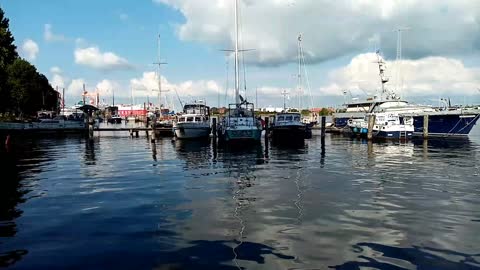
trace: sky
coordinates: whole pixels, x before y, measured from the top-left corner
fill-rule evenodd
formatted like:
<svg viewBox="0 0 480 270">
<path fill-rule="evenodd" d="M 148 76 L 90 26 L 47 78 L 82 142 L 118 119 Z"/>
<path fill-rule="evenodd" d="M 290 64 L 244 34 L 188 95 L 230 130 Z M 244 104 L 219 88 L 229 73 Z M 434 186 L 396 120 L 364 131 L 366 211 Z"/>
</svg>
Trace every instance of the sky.
<svg viewBox="0 0 480 270">
<path fill-rule="evenodd" d="M 256 0 L 239 0 L 240 48 L 248 51 L 241 52 L 240 67 L 241 94 L 259 107 L 281 107 L 283 103 L 282 92 L 286 92 L 287 107 L 339 107 L 345 101 L 374 94 L 380 87 L 375 51 L 380 50 L 387 63 L 388 87 L 406 99 L 419 103 L 437 104 L 440 98 L 450 97 L 455 104 L 480 104 L 480 1 L 476 0 Z M 83 83 L 89 93 L 99 93 L 102 100 L 111 103 L 113 94 L 117 103 L 141 103 L 147 100 L 158 103 L 158 69 L 153 63 L 158 62 L 158 38 L 160 34 L 160 61 L 168 63 L 160 68 L 162 89 L 167 91 L 162 102 L 168 102 L 179 110 L 179 100 L 205 99 L 210 106 L 222 106 L 233 101 L 234 67 L 232 54 L 224 51 L 234 48 L 234 0 L 119 0 L 115 1 L 73 0 L 0 0 L 0 5 L 10 20 L 10 26 L 20 55 L 35 65 L 39 71 L 45 74 L 54 88 L 65 89 L 66 103 L 71 105 L 81 99 Z M 298 38 L 300 34 L 305 65 L 298 66 Z M 397 59 L 398 29 L 402 29 L 401 58 Z M 300 72 L 302 83 L 297 83 Z"/>
</svg>

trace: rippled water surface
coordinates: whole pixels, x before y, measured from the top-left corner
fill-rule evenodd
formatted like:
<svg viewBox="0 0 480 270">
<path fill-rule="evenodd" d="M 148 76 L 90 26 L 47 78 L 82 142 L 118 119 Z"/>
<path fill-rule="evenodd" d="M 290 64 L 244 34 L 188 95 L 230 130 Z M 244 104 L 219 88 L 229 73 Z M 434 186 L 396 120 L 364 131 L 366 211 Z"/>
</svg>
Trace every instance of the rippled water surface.
<svg viewBox="0 0 480 270">
<path fill-rule="evenodd" d="M 19 139 L 8 149 L 1 149 L 0 206 L 0 267 L 15 269 L 392 269 L 480 269 L 480 132 L 478 126 L 469 139 L 458 140 L 398 143 L 370 143 L 344 137 L 327 135 L 323 148 L 320 136 L 315 136 L 300 146 L 284 147 L 276 145 L 228 148 L 217 147 L 209 142 L 174 142 L 166 138 L 152 145 L 146 137 L 129 138 L 127 133 L 104 133 L 91 143 L 79 137 Z"/>
</svg>

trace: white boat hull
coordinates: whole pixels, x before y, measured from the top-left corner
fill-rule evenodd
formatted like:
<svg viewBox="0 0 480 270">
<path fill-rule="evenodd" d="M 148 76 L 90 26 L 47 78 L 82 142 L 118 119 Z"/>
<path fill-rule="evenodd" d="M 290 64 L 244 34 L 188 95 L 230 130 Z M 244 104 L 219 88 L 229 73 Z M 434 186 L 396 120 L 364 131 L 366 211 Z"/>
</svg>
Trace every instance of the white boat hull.
<svg viewBox="0 0 480 270">
<path fill-rule="evenodd" d="M 210 136 L 211 130 L 210 126 L 206 123 L 199 124 L 191 123 L 176 123 L 173 128 L 175 133 L 175 136 L 180 139 L 186 139 L 205 138 Z"/>
</svg>

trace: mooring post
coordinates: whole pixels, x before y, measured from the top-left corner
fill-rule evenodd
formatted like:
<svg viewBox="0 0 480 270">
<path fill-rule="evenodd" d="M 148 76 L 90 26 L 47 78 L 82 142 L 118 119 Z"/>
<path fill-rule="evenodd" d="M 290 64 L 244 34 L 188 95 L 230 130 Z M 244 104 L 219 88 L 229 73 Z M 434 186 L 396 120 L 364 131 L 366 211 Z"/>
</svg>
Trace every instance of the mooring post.
<svg viewBox="0 0 480 270">
<path fill-rule="evenodd" d="M 423 122 L 423 138 L 426 139 L 428 138 L 429 134 L 429 115 L 424 115 Z"/>
<path fill-rule="evenodd" d="M 139 138 L 139 132 L 137 129 L 135 132 L 135 137 L 138 138 Z"/>
<path fill-rule="evenodd" d="M 155 143 L 156 139 L 155 128 L 155 124 L 154 120 L 152 124 L 151 139 L 151 143 Z"/>
<path fill-rule="evenodd" d="M 216 139 L 217 133 L 217 118 L 213 117 L 215 118 L 212 118 L 212 136 L 215 140 Z"/>
<path fill-rule="evenodd" d="M 265 128 L 264 126 L 265 132 L 265 141 L 268 145 L 269 129 L 269 118 L 268 115 L 265 119 Z"/>
<path fill-rule="evenodd" d="M 87 115 L 88 134 L 88 138 L 91 140 L 93 139 L 94 135 L 94 122 L 92 114 L 92 112 L 88 112 Z"/>
<path fill-rule="evenodd" d="M 130 138 L 131 137 L 133 137 L 133 129 L 129 129 Z"/>
<path fill-rule="evenodd" d="M 326 116 L 322 116 L 321 119 L 321 137 L 325 137 L 326 129 Z"/>
<path fill-rule="evenodd" d="M 368 128 L 367 139 L 370 140 L 373 138 L 373 127 L 375 123 L 376 116 L 372 114 L 368 116 Z"/>
</svg>

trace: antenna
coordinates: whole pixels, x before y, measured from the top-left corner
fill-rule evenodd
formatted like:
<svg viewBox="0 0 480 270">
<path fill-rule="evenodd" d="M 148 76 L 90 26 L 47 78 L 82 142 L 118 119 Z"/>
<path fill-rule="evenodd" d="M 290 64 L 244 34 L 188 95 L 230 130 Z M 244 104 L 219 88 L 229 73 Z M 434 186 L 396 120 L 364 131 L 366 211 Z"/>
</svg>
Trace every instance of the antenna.
<svg viewBox="0 0 480 270">
<path fill-rule="evenodd" d="M 289 93 L 285 90 L 284 89 L 281 93 L 283 96 L 283 106 L 285 111 L 286 109 L 286 97 L 288 94 Z"/>
</svg>

